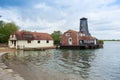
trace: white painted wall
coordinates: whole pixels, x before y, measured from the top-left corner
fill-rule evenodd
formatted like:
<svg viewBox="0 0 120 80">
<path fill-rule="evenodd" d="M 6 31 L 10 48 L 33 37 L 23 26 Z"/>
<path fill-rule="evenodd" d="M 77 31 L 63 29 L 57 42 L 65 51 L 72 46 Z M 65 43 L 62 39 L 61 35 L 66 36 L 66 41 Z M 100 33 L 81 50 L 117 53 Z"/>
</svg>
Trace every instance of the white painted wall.
<svg viewBox="0 0 120 80">
<path fill-rule="evenodd" d="M 27 48 L 35 48 L 48 47 L 53 47 L 54 45 L 53 44 L 53 40 L 49 40 L 48 39 L 49 43 L 47 43 L 47 40 L 31 40 L 31 43 L 28 43 L 27 40 L 17 40 L 16 39 L 15 34 L 12 38 L 12 35 L 11 35 L 9 41 L 8 42 L 8 46 L 11 48 L 17 48 L 15 49 L 20 48 L 20 49 Z M 16 41 L 16 45 L 15 47 L 13 43 L 12 45 L 12 42 L 10 40 L 16 40 Z M 40 41 L 40 43 L 37 42 Z"/>
<path fill-rule="evenodd" d="M 97 43 L 96 38 L 94 41 L 95 46 Z"/>
<path fill-rule="evenodd" d="M 53 47 L 53 40 L 49 40 L 49 43 L 47 43 L 47 40 L 32 40 L 31 43 L 28 43 L 27 40 L 21 40 L 17 41 L 17 42 L 16 46 L 17 44 L 16 48 L 18 48 L 18 47 L 22 49 L 23 48 L 35 48 L 48 47 Z M 40 43 L 37 42 L 40 41 Z"/>
<path fill-rule="evenodd" d="M 15 48 L 14 44 L 12 44 L 12 43 L 9 39 L 8 44 L 9 48 Z"/>
</svg>

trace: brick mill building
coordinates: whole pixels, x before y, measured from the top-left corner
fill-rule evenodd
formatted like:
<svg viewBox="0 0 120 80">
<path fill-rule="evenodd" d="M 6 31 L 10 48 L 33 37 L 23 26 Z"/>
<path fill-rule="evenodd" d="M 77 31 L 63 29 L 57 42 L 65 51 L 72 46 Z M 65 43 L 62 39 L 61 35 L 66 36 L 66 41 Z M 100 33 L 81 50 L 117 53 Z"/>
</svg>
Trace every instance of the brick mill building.
<svg viewBox="0 0 120 80">
<path fill-rule="evenodd" d="M 95 47 L 99 46 L 99 44 L 98 39 L 92 36 L 91 35 L 89 32 L 88 28 L 87 19 L 88 18 L 81 18 L 80 21 L 80 28 L 78 33 L 78 31 L 70 30 L 69 30 L 63 33 L 65 34 L 62 35 L 61 44 L 61 48 L 76 48 L 87 47 L 91 48 L 89 47 Z"/>
</svg>

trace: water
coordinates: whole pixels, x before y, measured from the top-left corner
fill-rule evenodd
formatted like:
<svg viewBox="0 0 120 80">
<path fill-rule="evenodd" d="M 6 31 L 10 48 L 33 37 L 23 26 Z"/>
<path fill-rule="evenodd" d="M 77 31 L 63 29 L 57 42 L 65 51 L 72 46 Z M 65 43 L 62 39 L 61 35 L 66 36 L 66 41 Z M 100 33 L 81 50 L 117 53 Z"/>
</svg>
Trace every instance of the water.
<svg viewBox="0 0 120 80">
<path fill-rule="evenodd" d="M 28 68 L 32 70 L 32 73 L 33 71 L 35 75 L 39 74 L 42 68 L 42 71 L 49 71 L 48 73 L 55 75 L 56 73 L 71 74 L 78 76 L 80 76 L 85 80 L 120 80 L 120 46 L 120 42 L 105 42 L 104 44 L 104 48 L 91 50 L 58 50 L 60 49 L 55 50 L 55 49 L 43 51 L 20 51 L 10 54 L 6 54 L 3 59 L 3 60 L 9 67 L 10 63 L 18 65 L 24 65 Z M 61 78 L 60 80 L 62 80 Z M 77 78 L 76 80 L 78 80 Z"/>
</svg>

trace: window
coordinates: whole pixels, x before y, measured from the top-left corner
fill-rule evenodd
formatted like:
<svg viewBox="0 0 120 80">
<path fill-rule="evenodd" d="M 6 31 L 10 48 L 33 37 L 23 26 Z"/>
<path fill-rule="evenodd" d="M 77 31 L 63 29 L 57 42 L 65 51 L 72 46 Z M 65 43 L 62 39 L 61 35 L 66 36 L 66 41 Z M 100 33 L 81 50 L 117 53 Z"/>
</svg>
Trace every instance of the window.
<svg viewBox="0 0 120 80">
<path fill-rule="evenodd" d="M 82 35 L 85 36 L 85 34 Z"/>
<path fill-rule="evenodd" d="M 80 44 L 82 44 L 82 41 L 80 39 Z"/>
<path fill-rule="evenodd" d="M 40 41 L 37 42 L 40 43 Z"/>
<path fill-rule="evenodd" d="M 30 39 L 29 41 L 28 39 L 27 43 L 31 43 Z"/>
<path fill-rule="evenodd" d="M 85 36 L 85 34 L 84 33 L 80 33 L 80 36 Z"/>
<path fill-rule="evenodd" d="M 49 40 L 47 40 L 46 43 L 49 43 Z"/>
<path fill-rule="evenodd" d="M 80 33 L 80 36 L 82 36 L 82 33 Z"/>
<path fill-rule="evenodd" d="M 15 35 L 12 35 L 12 39 L 14 36 Z"/>
<path fill-rule="evenodd" d="M 70 33 L 66 33 L 66 36 L 70 36 Z"/>
<path fill-rule="evenodd" d="M 30 34 L 25 34 L 24 37 L 26 39 L 32 39 L 34 37 Z"/>
<path fill-rule="evenodd" d="M 72 41 L 71 37 L 69 40 L 70 41 Z"/>
</svg>

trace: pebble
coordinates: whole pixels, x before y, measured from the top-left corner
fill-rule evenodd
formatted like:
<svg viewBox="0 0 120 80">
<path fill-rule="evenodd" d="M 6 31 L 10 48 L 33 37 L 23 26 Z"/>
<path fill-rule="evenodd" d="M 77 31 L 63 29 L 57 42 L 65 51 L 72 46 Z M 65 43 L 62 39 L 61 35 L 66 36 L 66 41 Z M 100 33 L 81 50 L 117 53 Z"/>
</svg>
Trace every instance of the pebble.
<svg viewBox="0 0 120 80">
<path fill-rule="evenodd" d="M 12 73 L 14 71 L 11 69 L 7 69 L 5 70 Z"/>
<path fill-rule="evenodd" d="M 7 69 L 5 68 L 9 68 L 3 63 L 0 63 L 0 68 Z"/>
</svg>

